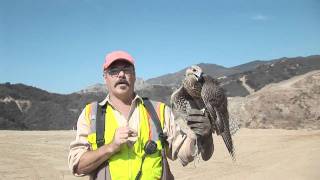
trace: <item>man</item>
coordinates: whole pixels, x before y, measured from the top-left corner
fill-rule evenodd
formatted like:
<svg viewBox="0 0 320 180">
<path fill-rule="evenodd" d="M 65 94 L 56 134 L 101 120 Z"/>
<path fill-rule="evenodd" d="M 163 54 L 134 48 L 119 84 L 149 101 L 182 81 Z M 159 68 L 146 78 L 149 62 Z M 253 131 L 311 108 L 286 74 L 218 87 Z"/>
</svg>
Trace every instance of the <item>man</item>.
<svg viewBox="0 0 320 180">
<path fill-rule="evenodd" d="M 109 94 L 98 106 L 105 110 L 103 143 L 99 145 L 97 129 L 96 123 L 100 112 L 96 113 L 94 103 L 87 105 L 79 117 L 77 125 L 77 131 L 76 140 L 71 143 L 68 159 L 69 166 L 73 174 L 77 176 L 90 175 L 90 179 L 174 179 L 169 169 L 166 156 L 172 160 L 179 159 L 182 165 L 186 165 L 193 160 L 197 152 L 196 140 L 197 136 L 187 125 L 178 127 L 177 122 L 185 122 L 174 118 L 170 108 L 159 102 L 152 104 L 158 104 L 151 107 L 148 99 L 144 99 L 134 92 L 134 84 L 136 79 L 135 70 L 135 62 L 132 56 L 126 52 L 122 51 L 114 51 L 107 55 L 103 67 L 103 75 Z M 155 109 L 156 114 L 154 117 L 150 109 Z M 159 133 L 155 129 L 161 126 Z M 153 147 L 152 153 L 148 148 Z M 149 146 L 149 142 L 153 145 Z"/>
</svg>

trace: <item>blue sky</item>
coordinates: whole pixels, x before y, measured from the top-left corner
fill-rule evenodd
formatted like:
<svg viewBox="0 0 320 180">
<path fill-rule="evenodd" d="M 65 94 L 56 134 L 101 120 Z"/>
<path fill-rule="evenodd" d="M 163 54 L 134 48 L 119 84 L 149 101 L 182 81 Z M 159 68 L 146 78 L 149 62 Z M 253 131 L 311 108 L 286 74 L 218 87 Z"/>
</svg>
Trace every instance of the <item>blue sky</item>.
<svg viewBox="0 0 320 180">
<path fill-rule="evenodd" d="M 226 0 L 222 1 L 206 0 L 121 0 L 113 1 L 95 0 L 0 0 L 0 82 L 22 83 L 34 86 L 51 92 L 62 93 L 70 93 L 84 88 L 89 85 L 103 82 L 101 69 L 105 54 L 111 51 L 120 49 L 128 51 L 135 57 L 136 61 L 137 76 L 146 79 L 177 71 L 190 65 L 202 62 L 207 63 L 212 63 L 228 67 L 234 66 L 255 60 L 269 60 L 282 57 L 308 56 L 320 53 L 320 0 Z"/>
</svg>

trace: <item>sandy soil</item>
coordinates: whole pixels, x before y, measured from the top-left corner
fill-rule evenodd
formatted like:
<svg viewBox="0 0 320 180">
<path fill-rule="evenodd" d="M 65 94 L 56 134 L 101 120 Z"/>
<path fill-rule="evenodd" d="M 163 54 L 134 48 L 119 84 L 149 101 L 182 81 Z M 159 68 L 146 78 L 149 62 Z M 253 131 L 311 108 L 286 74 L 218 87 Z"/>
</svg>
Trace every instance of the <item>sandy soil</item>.
<svg viewBox="0 0 320 180">
<path fill-rule="evenodd" d="M 239 180 L 254 179 L 306 179 L 310 180 L 315 179 L 320 179 L 320 131 L 292 130 L 266 130 L 240 129 L 234 138 L 236 148 L 237 162 L 232 162 L 220 137 L 214 137 L 215 143 L 215 150 L 214 157 L 206 162 L 198 160 L 185 167 L 181 166 L 178 161 L 170 162 L 172 171 L 177 179 L 235 179 Z M 72 176 L 68 170 L 67 163 L 68 146 L 70 142 L 74 137 L 75 132 L 71 131 L 0 131 L 0 169 L 1 179 L 79 179 L 88 179 L 87 177 L 83 178 L 77 178 Z"/>
</svg>

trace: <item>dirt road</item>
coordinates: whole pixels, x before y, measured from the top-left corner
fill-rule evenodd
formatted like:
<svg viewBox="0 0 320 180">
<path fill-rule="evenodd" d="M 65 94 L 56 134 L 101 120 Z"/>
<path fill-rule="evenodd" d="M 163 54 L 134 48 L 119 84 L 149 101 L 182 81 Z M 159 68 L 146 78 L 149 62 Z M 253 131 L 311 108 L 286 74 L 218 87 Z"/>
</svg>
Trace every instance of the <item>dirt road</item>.
<svg viewBox="0 0 320 180">
<path fill-rule="evenodd" d="M 241 180 L 250 179 L 254 180 L 261 179 L 302 179 L 315 180 L 320 179 L 320 131 L 294 130 L 276 130 L 268 129 L 266 130 L 240 129 L 234 137 L 237 157 L 237 162 L 233 163 L 226 150 L 220 137 L 214 137 L 215 143 L 215 150 L 214 157 L 206 162 L 200 160 L 183 167 L 177 161 L 170 162 L 172 171 L 177 179 L 216 179 L 221 180 L 234 179 Z M 70 179 L 80 180 L 89 178 L 76 178 L 71 175 L 68 169 L 67 164 L 68 145 L 73 138 L 75 132 L 71 131 L 0 131 L 0 169 L 1 179 L 47 179 Z"/>
</svg>

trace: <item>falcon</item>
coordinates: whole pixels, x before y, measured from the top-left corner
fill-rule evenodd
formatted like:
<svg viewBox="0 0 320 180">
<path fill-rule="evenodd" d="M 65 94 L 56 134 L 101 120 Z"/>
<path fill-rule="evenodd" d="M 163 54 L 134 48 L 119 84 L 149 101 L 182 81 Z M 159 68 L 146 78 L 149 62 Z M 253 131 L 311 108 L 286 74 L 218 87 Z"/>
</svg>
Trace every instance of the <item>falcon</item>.
<svg viewBox="0 0 320 180">
<path fill-rule="evenodd" d="M 223 88 L 219 86 L 219 82 L 215 79 L 203 73 L 202 69 L 199 66 L 193 65 L 186 70 L 185 77 L 180 88 L 177 89 L 171 96 L 171 104 L 174 115 L 182 117 L 186 120 L 188 124 L 191 124 L 195 126 L 202 121 L 205 121 L 205 118 L 199 119 L 199 116 L 191 116 L 195 112 L 202 112 L 204 115 L 209 117 L 210 123 L 207 125 L 210 126 L 210 136 L 204 138 L 211 140 L 213 149 L 212 133 L 216 133 L 216 134 L 221 136 L 232 159 L 235 160 L 235 152 L 231 135 L 229 127 L 229 116 L 227 107 L 228 105 L 227 98 Z M 200 144 L 199 149 L 204 160 L 209 160 L 213 153 L 207 155 L 204 149 Z M 200 141 L 204 141 L 203 137 L 198 136 Z"/>
</svg>

